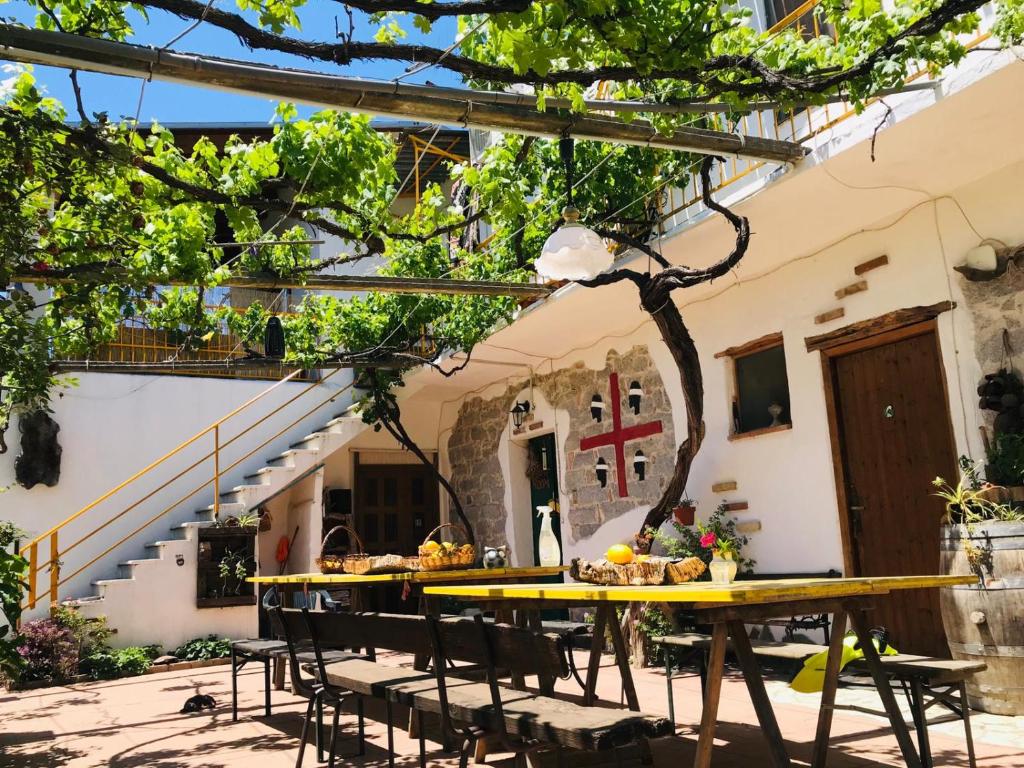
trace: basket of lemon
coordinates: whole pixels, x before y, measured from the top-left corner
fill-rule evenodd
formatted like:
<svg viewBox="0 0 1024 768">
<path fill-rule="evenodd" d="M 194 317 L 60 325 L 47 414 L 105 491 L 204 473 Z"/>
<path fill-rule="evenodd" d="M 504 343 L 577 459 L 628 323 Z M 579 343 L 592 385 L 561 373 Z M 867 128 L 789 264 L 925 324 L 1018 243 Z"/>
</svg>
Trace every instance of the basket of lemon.
<svg viewBox="0 0 1024 768">
<path fill-rule="evenodd" d="M 463 540 L 468 542 L 468 534 L 462 526 L 452 523 L 446 523 L 438 526 L 426 536 L 418 551 L 421 571 L 434 571 L 470 568 L 476 563 L 476 551 L 474 545 L 469 543 L 460 544 L 452 541 L 437 541 L 431 538 L 447 527 L 460 533 Z"/>
</svg>

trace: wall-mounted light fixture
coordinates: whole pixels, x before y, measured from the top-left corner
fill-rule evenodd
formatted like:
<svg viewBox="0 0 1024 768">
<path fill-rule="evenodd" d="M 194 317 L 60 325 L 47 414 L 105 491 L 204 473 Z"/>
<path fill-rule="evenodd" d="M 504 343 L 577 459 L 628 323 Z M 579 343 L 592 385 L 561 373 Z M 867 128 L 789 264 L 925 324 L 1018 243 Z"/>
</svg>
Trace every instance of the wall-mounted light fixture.
<svg viewBox="0 0 1024 768">
<path fill-rule="evenodd" d="M 592 418 L 597 422 L 601 422 L 603 418 L 603 414 L 605 406 L 602 398 L 599 394 L 595 394 L 592 398 L 590 408 Z"/>
<path fill-rule="evenodd" d="M 516 402 L 510 412 L 512 418 L 513 426 L 517 429 L 521 428 L 531 407 L 529 401 L 522 401 L 520 402 Z"/>
<path fill-rule="evenodd" d="M 281 321 L 277 316 L 271 316 L 268 320 L 265 330 L 264 345 L 264 354 L 267 358 L 278 359 L 284 358 L 285 354 L 285 340 L 283 328 Z"/>
<path fill-rule="evenodd" d="M 641 450 L 637 450 L 635 453 L 633 463 L 634 469 L 640 481 L 644 481 L 645 477 L 646 463 L 649 461 Z"/>
<path fill-rule="evenodd" d="M 598 457 L 595 468 L 597 478 L 602 488 L 607 487 L 608 477 L 608 466 L 606 462 L 602 457 Z"/>
<path fill-rule="evenodd" d="M 640 405 L 643 392 L 639 382 L 637 381 L 632 381 L 628 390 L 628 404 L 633 410 L 634 414 L 639 414 L 640 410 Z"/>
</svg>

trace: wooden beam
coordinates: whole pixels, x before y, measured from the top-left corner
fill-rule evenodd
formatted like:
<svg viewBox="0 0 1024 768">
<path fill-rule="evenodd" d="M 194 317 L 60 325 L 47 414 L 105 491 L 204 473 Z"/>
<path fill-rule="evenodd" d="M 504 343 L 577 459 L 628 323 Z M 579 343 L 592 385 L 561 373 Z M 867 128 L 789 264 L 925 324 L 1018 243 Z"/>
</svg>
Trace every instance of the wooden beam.
<svg viewBox="0 0 1024 768">
<path fill-rule="evenodd" d="M 640 120 L 628 122 L 608 117 L 540 111 L 534 108 L 474 102 L 470 92 L 458 100 L 426 87 L 422 96 L 401 95 L 390 89 L 371 89 L 367 82 L 321 73 L 177 52 L 6 24 L 0 26 L 0 41 L 3 57 L 15 61 L 182 83 L 246 94 L 263 96 L 362 113 L 550 138 L 570 135 L 578 139 L 646 146 L 669 150 L 744 157 L 777 163 L 798 162 L 808 151 L 796 143 L 689 127 L 680 127 L 667 134 L 659 133 L 649 122 Z"/>
<path fill-rule="evenodd" d="M 714 356 L 715 358 L 730 357 L 734 358 L 748 355 L 783 344 L 783 334 L 777 331 L 746 343 L 734 346 L 718 352 Z"/>
<path fill-rule="evenodd" d="M 955 301 L 942 301 L 932 305 L 900 309 L 875 318 L 854 323 L 826 333 L 805 338 L 806 351 L 822 350 L 861 340 L 877 334 L 895 330 L 929 320 L 956 307 Z"/>
<path fill-rule="evenodd" d="M 877 268 L 887 265 L 889 262 L 887 255 L 882 255 L 855 266 L 854 270 L 855 274 L 859 276 Z"/>
<path fill-rule="evenodd" d="M 248 275 L 231 277 L 217 285 L 221 287 L 244 288 L 267 290 L 299 289 L 341 292 L 363 292 L 505 296 L 519 298 L 535 298 L 548 296 L 554 289 L 545 285 L 491 281 L 473 281 L 436 278 L 400 277 L 372 275 L 363 276 L 341 275 L 311 275 L 303 281 L 265 276 Z M 34 283 L 39 284 L 78 283 L 96 276 L 80 273 L 72 277 L 56 277 L 34 272 L 20 272 L 11 277 L 11 282 Z M 111 284 L 119 277 L 115 269 L 100 274 L 105 284 Z M 171 280 L 159 281 L 161 285 L 192 287 L 195 283 Z"/>
<path fill-rule="evenodd" d="M 256 357 L 252 358 L 241 357 L 236 359 L 214 360 L 175 360 L 140 362 L 73 360 L 54 360 L 49 365 L 58 372 L 131 373 L 149 374 L 198 373 L 202 372 L 221 373 L 256 368 L 267 369 L 280 368 L 282 377 L 297 367 L 292 363 L 286 364 L 282 361 Z M 389 358 L 354 361 L 350 360 L 328 361 L 316 365 L 315 369 L 333 369 L 340 368 L 361 369 L 370 368 L 393 369 L 409 368 L 418 365 L 414 361 Z"/>
</svg>

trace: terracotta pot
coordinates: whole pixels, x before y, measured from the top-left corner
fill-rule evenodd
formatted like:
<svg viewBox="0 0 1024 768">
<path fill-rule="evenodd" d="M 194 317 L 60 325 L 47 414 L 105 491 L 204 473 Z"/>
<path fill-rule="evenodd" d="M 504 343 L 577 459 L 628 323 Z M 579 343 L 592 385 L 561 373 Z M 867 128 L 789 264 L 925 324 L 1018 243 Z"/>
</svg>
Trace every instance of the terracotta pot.
<svg viewBox="0 0 1024 768">
<path fill-rule="evenodd" d="M 675 519 L 678 524 L 688 526 L 694 524 L 696 510 L 694 505 L 684 504 L 680 504 L 673 509 L 673 514 Z"/>
</svg>

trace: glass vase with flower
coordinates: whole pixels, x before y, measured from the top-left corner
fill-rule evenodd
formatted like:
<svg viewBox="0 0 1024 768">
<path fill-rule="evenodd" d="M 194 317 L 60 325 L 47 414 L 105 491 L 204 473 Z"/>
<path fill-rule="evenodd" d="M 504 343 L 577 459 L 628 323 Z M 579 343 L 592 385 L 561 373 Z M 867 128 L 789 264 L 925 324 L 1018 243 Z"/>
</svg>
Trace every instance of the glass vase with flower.
<svg viewBox="0 0 1024 768">
<path fill-rule="evenodd" d="M 701 534 L 700 539 L 701 546 L 712 551 L 713 556 L 709 566 L 712 583 L 728 584 L 733 582 L 737 574 L 738 566 L 736 559 L 738 546 L 736 541 L 699 524 L 698 525 Z"/>
</svg>

